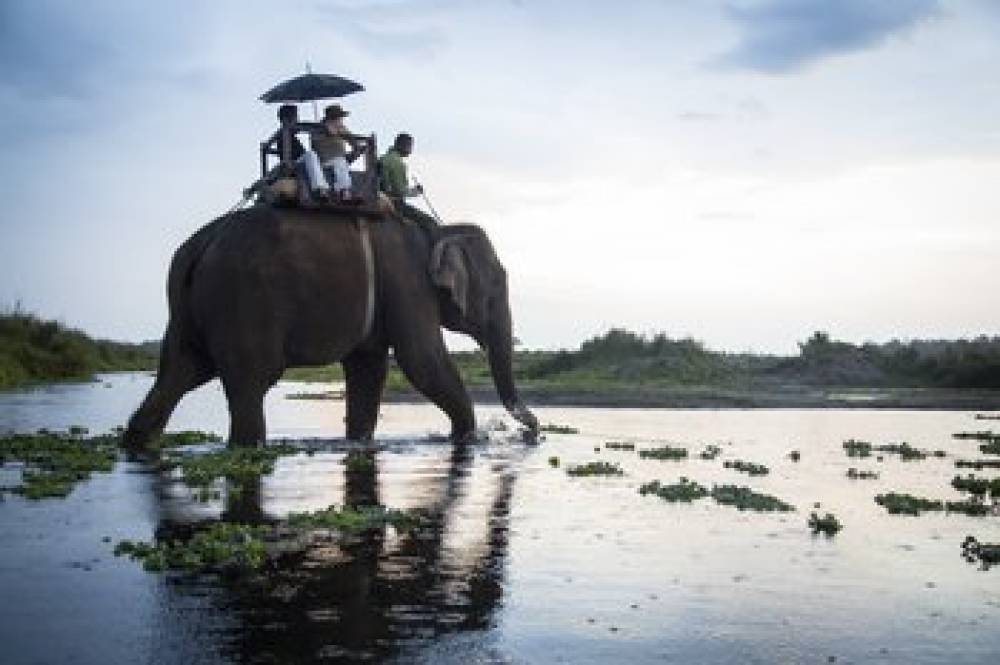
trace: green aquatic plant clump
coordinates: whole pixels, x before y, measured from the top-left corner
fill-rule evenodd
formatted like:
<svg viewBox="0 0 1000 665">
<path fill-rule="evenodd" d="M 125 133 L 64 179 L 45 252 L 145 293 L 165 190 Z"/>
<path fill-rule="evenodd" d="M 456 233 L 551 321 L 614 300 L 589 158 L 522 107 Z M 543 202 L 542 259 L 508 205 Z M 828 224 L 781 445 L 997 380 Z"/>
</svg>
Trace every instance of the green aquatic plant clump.
<svg viewBox="0 0 1000 665">
<path fill-rule="evenodd" d="M 989 443 L 980 445 L 979 449 L 982 454 L 993 455 L 1000 455 L 1000 440 Z"/>
<path fill-rule="evenodd" d="M 719 504 L 734 506 L 741 511 L 746 510 L 761 512 L 790 512 L 796 510 L 793 506 L 771 495 L 756 492 L 745 486 L 727 485 L 715 485 L 711 492 L 712 498 Z"/>
<path fill-rule="evenodd" d="M 560 464 L 560 458 L 557 456 L 550 456 L 548 459 L 548 464 L 553 468 L 558 468 Z"/>
<path fill-rule="evenodd" d="M 981 496 L 988 494 L 992 497 L 1000 497 L 1000 477 L 991 479 L 983 478 L 977 478 L 971 474 L 965 477 L 959 476 L 955 476 L 950 484 L 958 491 L 964 491 L 974 495 Z"/>
<path fill-rule="evenodd" d="M 688 455 L 688 449 L 666 445 L 658 448 L 644 449 L 639 451 L 640 457 L 645 459 L 668 460 L 679 460 L 686 459 Z"/>
<path fill-rule="evenodd" d="M 963 558 L 970 563 L 980 563 L 982 570 L 987 570 L 994 565 L 1000 564 L 1000 543 L 991 543 L 978 541 L 975 537 L 968 535 L 961 545 Z"/>
<path fill-rule="evenodd" d="M 286 445 L 274 445 L 255 448 L 230 448 L 203 454 L 190 454 L 179 458 L 173 457 L 164 460 L 164 465 L 168 468 L 180 468 L 183 481 L 188 486 L 198 488 L 206 488 L 217 479 L 224 478 L 241 484 L 252 481 L 273 471 L 275 462 L 279 457 L 297 453 L 299 449 Z"/>
<path fill-rule="evenodd" d="M 843 442 L 842 446 L 846 453 L 850 457 L 867 457 L 871 456 L 873 445 L 869 442 L 851 439 L 846 440 L 848 441 Z"/>
<path fill-rule="evenodd" d="M 596 476 L 621 476 L 625 473 L 617 463 L 611 463 L 600 461 L 594 461 L 581 465 L 574 465 L 567 468 L 566 473 L 571 476 L 577 477 Z"/>
<path fill-rule="evenodd" d="M 68 432 L 56 432 L 43 429 L 31 434 L 10 434 L 0 437 L 0 465 L 17 461 L 24 465 L 20 484 L 9 489 L 31 500 L 65 497 L 81 482 L 90 478 L 94 472 L 110 473 L 118 457 L 117 440 L 115 435 L 85 436 L 87 429 L 73 426 Z"/>
<path fill-rule="evenodd" d="M 737 459 L 738 460 L 725 460 L 724 467 L 748 474 L 751 476 L 760 476 L 769 474 L 769 469 L 764 465 Z"/>
<path fill-rule="evenodd" d="M 351 534 L 380 529 L 386 526 L 392 526 L 398 531 L 408 531 L 420 525 L 422 521 L 419 511 L 402 511 L 394 509 L 388 509 L 380 505 L 338 508 L 332 505 L 327 508 L 313 512 L 293 513 L 288 515 L 288 526 L 297 529 L 334 529 Z"/>
<path fill-rule="evenodd" d="M 356 472 L 362 472 L 375 468 L 375 459 L 372 453 L 358 450 L 354 450 L 347 453 L 342 462 L 346 466 L 349 471 Z"/>
<path fill-rule="evenodd" d="M 963 432 L 959 432 L 952 435 L 954 439 L 967 440 L 972 440 L 990 442 L 1000 442 L 1000 434 L 992 432 L 991 430 L 984 430 L 986 431 Z"/>
<path fill-rule="evenodd" d="M 917 516 L 924 512 L 936 512 L 945 511 L 949 513 L 958 513 L 970 516 L 984 516 L 990 514 L 992 507 L 981 500 L 976 498 L 957 501 L 945 501 L 923 498 L 904 493 L 891 492 L 886 494 L 875 496 L 875 502 L 884 507 L 891 514 L 901 514 Z"/>
<path fill-rule="evenodd" d="M 825 517 L 820 517 L 816 512 L 812 512 L 808 521 L 808 525 L 814 534 L 823 533 L 830 538 L 844 528 L 842 524 L 833 513 L 826 513 Z"/>
<path fill-rule="evenodd" d="M 561 425 L 549 423 L 541 425 L 539 429 L 539 432 L 561 434 L 578 434 L 580 429 L 567 425 Z"/>
<path fill-rule="evenodd" d="M 846 475 L 849 479 L 856 480 L 879 479 L 879 474 L 873 471 L 861 470 L 852 467 L 847 470 Z"/>
<path fill-rule="evenodd" d="M 611 441 L 605 443 L 605 448 L 610 450 L 627 451 L 634 451 L 636 447 L 634 443 L 626 442 Z"/>
<path fill-rule="evenodd" d="M 955 462 L 955 466 L 959 468 L 971 468 L 977 470 L 982 470 L 988 468 L 1000 468 L 1000 460 L 988 459 L 979 459 L 975 460 L 957 459 Z"/>
<path fill-rule="evenodd" d="M 889 492 L 889 493 L 876 495 L 874 499 L 877 504 L 883 506 L 889 514 L 900 514 L 916 516 L 927 511 L 944 511 L 944 505 L 942 501 L 929 499 L 904 493 Z"/>
<path fill-rule="evenodd" d="M 222 441 L 222 437 L 212 432 L 193 430 L 180 430 L 182 431 L 164 432 L 150 444 L 150 448 L 155 449 L 166 449 L 206 443 L 217 443 Z"/>
<path fill-rule="evenodd" d="M 141 562 L 145 570 L 152 572 L 168 570 L 179 570 L 191 572 L 221 571 L 230 569 L 243 570 L 255 570 L 261 568 L 267 560 L 264 537 L 270 532 L 269 527 L 222 522 L 217 522 L 197 532 L 188 541 L 174 540 L 157 543 L 135 542 L 126 539 L 118 543 L 114 551 L 115 556 L 127 556 L 132 560 Z"/>
<path fill-rule="evenodd" d="M 926 458 L 927 453 L 911 446 L 907 442 L 896 443 L 875 446 L 875 450 L 899 455 L 903 461 L 922 460 Z"/>
<path fill-rule="evenodd" d="M 720 453 L 721 455 L 722 449 L 720 446 L 713 444 L 709 444 L 702 449 L 699 453 L 699 457 L 704 460 L 713 460 L 717 458 Z"/>
<path fill-rule="evenodd" d="M 676 484 L 664 484 L 656 480 L 641 485 L 638 491 L 640 495 L 645 496 L 651 494 L 669 502 L 682 502 L 689 503 L 708 496 L 709 492 L 705 487 L 682 476 Z"/>
</svg>

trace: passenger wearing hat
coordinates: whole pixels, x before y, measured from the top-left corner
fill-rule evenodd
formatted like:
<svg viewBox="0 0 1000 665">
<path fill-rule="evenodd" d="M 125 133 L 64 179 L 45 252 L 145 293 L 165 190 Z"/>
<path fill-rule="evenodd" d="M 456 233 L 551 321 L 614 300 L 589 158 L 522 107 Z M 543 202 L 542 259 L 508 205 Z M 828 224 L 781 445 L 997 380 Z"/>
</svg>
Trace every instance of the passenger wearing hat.
<svg viewBox="0 0 1000 665">
<path fill-rule="evenodd" d="M 310 135 L 311 147 L 315 152 L 332 187 L 335 196 L 341 201 L 354 202 L 359 200 L 353 194 L 351 188 L 351 179 L 348 165 L 362 153 L 358 143 L 344 125 L 343 119 L 349 115 L 340 105 L 334 104 L 325 108 L 323 122 Z"/>
</svg>

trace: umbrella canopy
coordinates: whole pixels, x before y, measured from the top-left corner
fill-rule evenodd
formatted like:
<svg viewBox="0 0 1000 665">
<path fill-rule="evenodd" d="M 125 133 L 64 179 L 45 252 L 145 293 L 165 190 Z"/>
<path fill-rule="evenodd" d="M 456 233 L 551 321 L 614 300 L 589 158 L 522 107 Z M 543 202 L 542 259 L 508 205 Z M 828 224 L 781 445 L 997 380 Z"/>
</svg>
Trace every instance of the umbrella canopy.
<svg viewBox="0 0 1000 665">
<path fill-rule="evenodd" d="M 324 74 L 308 73 L 288 80 L 277 85 L 263 94 L 260 99 L 266 103 L 289 102 L 303 102 L 324 99 L 342 97 L 355 92 L 363 91 L 364 87 L 356 82 L 339 76 Z"/>
</svg>

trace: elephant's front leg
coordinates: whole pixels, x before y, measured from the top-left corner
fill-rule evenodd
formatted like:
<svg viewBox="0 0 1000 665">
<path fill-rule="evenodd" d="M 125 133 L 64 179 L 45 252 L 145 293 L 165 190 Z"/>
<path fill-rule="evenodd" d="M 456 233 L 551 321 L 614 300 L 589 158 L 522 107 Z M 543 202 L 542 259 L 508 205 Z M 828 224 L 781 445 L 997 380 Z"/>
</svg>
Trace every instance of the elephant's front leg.
<svg viewBox="0 0 1000 665">
<path fill-rule="evenodd" d="M 452 429 L 451 436 L 454 441 L 468 441 L 475 437 L 475 419 L 471 401 L 455 365 L 448 353 L 439 328 L 420 334 L 416 332 L 406 336 L 394 346 L 396 359 L 400 367 L 412 385 L 446 413 L 451 421 Z"/>
<path fill-rule="evenodd" d="M 351 440 L 369 440 L 373 438 L 375 429 L 387 371 L 388 349 L 382 348 L 373 350 L 355 350 L 342 361 L 346 382 L 347 437 Z"/>
</svg>

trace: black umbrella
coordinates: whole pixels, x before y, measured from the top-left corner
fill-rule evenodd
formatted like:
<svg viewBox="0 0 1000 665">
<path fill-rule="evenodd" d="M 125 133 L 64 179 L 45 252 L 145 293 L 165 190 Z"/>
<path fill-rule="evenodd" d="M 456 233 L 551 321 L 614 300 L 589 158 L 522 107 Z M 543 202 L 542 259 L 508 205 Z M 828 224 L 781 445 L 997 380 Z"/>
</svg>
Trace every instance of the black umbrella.
<svg viewBox="0 0 1000 665">
<path fill-rule="evenodd" d="M 333 75 L 312 73 L 308 73 L 288 80 L 275 86 L 259 97 L 265 103 L 288 102 L 303 102 L 331 98 L 336 98 L 364 90 L 363 86 L 351 80 Z"/>
</svg>

